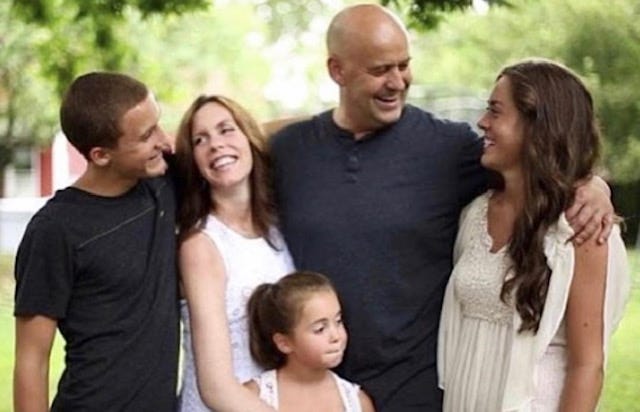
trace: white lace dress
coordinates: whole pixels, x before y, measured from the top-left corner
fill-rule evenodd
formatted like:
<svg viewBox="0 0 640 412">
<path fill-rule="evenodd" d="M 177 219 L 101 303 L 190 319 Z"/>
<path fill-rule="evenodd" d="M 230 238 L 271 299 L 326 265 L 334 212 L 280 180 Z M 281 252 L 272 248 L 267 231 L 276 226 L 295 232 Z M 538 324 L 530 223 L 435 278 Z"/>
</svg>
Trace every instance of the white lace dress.
<svg viewBox="0 0 640 412">
<path fill-rule="evenodd" d="M 488 192 L 473 201 L 463 212 L 455 250 L 454 267 L 445 294 L 438 341 L 438 362 L 439 384 L 444 390 L 443 411 L 459 412 L 534 411 L 554 411 L 558 409 L 565 373 L 567 354 L 564 321 L 564 315 L 574 267 L 574 251 L 571 242 L 565 242 L 573 234 L 564 217 L 545 236 L 544 252 L 552 272 L 545 306 L 538 333 L 518 333 L 516 327 L 521 321 L 517 312 L 501 301 L 499 295 L 510 261 L 505 247 L 495 253 L 490 252 L 492 241 L 487 230 L 488 200 L 492 192 Z M 603 350 L 605 354 L 609 338 L 622 315 L 624 304 L 629 292 L 629 278 L 624 245 L 616 226 L 609 240 L 609 257 L 604 321 L 605 331 Z"/>
<path fill-rule="evenodd" d="M 502 400 L 502 395 L 508 370 L 508 361 L 511 344 L 513 309 L 500 301 L 500 290 L 510 261 L 504 247 L 495 253 L 491 253 L 492 241 L 487 231 L 487 202 L 483 201 L 478 210 L 478 215 L 471 228 L 471 241 L 457 262 L 452 274 L 453 290 L 461 308 L 460 333 L 455 342 L 448 343 L 450 350 L 458 354 L 456 361 L 451 366 L 443 403 L 445 411 L 498 411 Z"/>
<path fill-rule="evenodd" d="M 279 250 L 275 250 L 262 238 L 246 238 L 226 226 L 213 215 L 209 215 L 203 230 L 215 244 L 223 258 L 227 278 L 225 303 L 231 343 L 234 373 L 239 382 L 245 382 L 263 372 L 250 356 L 246 307 L 248 300 L 255 287 L 265 282 L 272 283 L 294 270 L 292 260 L 281 235 L 276 229 L 272 229 L 272 238 Z M 186 302 L 181 300 L 181 314 L 183 326 L 183 359 L 182 382 L 180 393 L 178 410 L 184 412 L 209 411 L 200 398 L 197 386 L 188 313 Z"/>
<path fill-rule="evenodd" d="M 259 388 L 259 397 L 267 404 L 278 410 L 279 406 L 277 378 L 277 370 L 269 370 L 262 373 L 260 376 L 253 378 Z M 344 407 L 344 412 L 361 412 L 361 406 L 359 398 L 360 387 L 356 384 L 343 379 L 333 372 L 330 372 L 334 378 Z"/>
</svg>

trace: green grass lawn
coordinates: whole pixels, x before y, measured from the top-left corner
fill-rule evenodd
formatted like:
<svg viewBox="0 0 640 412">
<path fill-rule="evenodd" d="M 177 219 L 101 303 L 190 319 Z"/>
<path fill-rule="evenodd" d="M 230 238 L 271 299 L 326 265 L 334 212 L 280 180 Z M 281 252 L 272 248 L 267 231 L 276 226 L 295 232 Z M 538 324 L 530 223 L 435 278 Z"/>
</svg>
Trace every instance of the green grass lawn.
<svg viewBox="0 0 640 412">
<path fill-rule="evenodd" d="M 633 288 L 626 314 L 613 338 L 610 350 L 604 390 L 600 410 L 606 412 L 617 412 L 640 411 L 640 252 L 634 251 L 629 253 L 633 280 Z M 10 412 L 12 408 L 12 376 L 14 345 L 14 322 L 12 314 L 14 284 L 12 270 L 12 256 L 0 256 L 0 412 Z M 58 335 L 53 349 L 50 379 L 50 397 L 55 393 L 55 387 L 63 365 L 63 341 Z"/>
<path fill-rule="evenodd" d="M 629 251 L 632 279 L 632 292 L 623 318 L 612 339 L 609 355 L 604 388 L 601 404 L 601 411 L 610 412 L 617 412 L 640 411 L 640 251 Z"/>
</svg>

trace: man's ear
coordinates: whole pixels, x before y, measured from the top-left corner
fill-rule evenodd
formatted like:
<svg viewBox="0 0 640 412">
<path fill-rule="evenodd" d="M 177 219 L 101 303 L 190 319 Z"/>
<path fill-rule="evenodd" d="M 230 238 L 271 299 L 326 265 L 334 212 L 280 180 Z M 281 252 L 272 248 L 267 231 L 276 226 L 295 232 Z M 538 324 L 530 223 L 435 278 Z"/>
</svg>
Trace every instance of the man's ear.
<svg viewBox="0 0 640 412">
<path fill-rule="evenodd" d="M 92 147 L 89 152 L 89 157 L 90 161 L 97 165 L 97 166 L 104 167 L 108 166 L 111 160 L 111 154 L 109 150 L 103 147 Z"/>
<path fill-rule="evenodd" d="M 330 56 L 327 61 L 327 67 L 330 77 L 340 86 L 344 86 L 344 78 L 343 67 L 340 61 L 336 57 Z"/>
<path fill-rule="evenodd" d="M 287 355 L 293 352 L 293 347 L 292 343 L 290 339 L 287 335 L 280 333 L 275 333 L 273 336 L 273 341 L 279 351 L 286 355 Z"/>
</svg>

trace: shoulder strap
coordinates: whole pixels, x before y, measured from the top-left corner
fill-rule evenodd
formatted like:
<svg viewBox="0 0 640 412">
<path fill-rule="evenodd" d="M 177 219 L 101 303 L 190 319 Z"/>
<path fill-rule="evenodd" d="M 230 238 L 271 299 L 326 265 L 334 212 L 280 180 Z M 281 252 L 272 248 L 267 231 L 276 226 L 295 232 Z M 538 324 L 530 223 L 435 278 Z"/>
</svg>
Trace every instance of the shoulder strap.
<svg viewBox="0 0 640 412">
<path fill-rule="evenodd" d="M 277 410 L 279 406 L 278 403 L 278 396 L 277 379 L 276 370 L 269 370 L 264 372 L 259 376 L 253 379 L 257 384 L 259 388 L 259 395 L 260 399 Z"/>
<path fill-rule="evenodd" d="M 341 399 L 343 403 L 345 412 L 361 412 L 361 408 L 359 396 L 360 386 L 341 378 L 335 373 L 331 372 L 336 382 L 340 395 Z"/>
</svg>

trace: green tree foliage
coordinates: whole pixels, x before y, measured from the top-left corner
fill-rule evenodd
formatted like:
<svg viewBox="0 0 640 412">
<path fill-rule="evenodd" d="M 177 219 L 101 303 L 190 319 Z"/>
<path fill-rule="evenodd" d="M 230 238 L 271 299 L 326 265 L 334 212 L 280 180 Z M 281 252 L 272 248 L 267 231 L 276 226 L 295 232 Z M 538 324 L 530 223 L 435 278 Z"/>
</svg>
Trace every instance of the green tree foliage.
<svg viewBox="0 0 640 412">
<path fill-rule="evenodd" d="M 271 41 L 276 41 L 284 35 L 303 32 L 311 23 L 314 17 L 323 13 L 326 7 L 326 1 L 322 0 L 290 1 L 292 0 L 255 0 L 254 3 L 257 12 L 268 24 L 269 32 Z"/>
<path fill-rule="evenodd" d="M 97 17 L 103 15 L 118 16 L 122 16 L 123 11 L 128 7 L 133 7 L 139 10 L 145 16 L 158 13 L 163 14 L 175 13 L 180 14 L 198 8 L 204 8 L 210 3 L 206 0 L 164 0 L 160 1 L 156 0 L 70 0 L 66 1 L 36 0 L 13 0 L 14 6 L 22 11 L 26 16 L 29 19 L 42 24 L 47 24 L 54 20 L 57 13 L 55 9 L 61 6 L 73 6 L 77 8 L 76 17 L 81 18 L 89 16 Z"/>
<path fill-rule="evenodd" d="M 269 78 L 271 69 L 266 51 L 268 44 L 268 30 L 266 22 L 256 13 L 253 5 L 246 2 L 231 2 L 208 11 L 199 11 L 172 17 L 158 16 L 144 19 L 135 13 L 129 16 L 128 23 L 123 29 L 128 37 L 132 39 L 130 45 L 138 51 L 127 63 L 126 70 L 141 78 L 155 90 L 163 107 L 163 122 L 169 131 L 173 131 L 186 107 L 199 93 L 224 94 L 237 100 L 256 114 L 268 116 L 269 110 L 264 101 L 262 89 Z"/>
<path fill-rule="evenodd" d="M 85 65 L 94 65 L 97 60 L 102 68 L 115 70 L 120 69 L 129 55 L 135 52 L 127 47 L 127 40 L 118 35 L 119 30 L 124 23 L 127 10 L 137 10 L 144 16 L 178 14 L 193 10 L 206 8 L 210 3 L 205 0 L 20 0 L 11 0 L 12 10 L 26 22 L 45 29 L 46 36 L 36 48 L 41 55 L 43 72 L 54 81 L 57 90 L 60 95 L 66 86 Z"/>
<path fill-rule="evenodd" d="M 271 59 L 264 53 L 280 56 L 274 65 L 284 67 L 282 55 L 289 51 L 293 54 L 306 52 L 310 49 L 308 32 L 318 27 L 318 19 L 337 6 L 333 0 L 311 0 L 303 2 L 293 2 L 286 0 L 245 0 L 241 1 L 179 0 L 12 0 L 10 4 L 14 15 L 41 32 L 40 39 L 31 46 L 39 54 L 43 76 L 51 80 L 59 96 L 77 74 L 91 70 L 125 70 L 140 76 L 153 86 L 155 80 L 160 80 L 162 97 L 178 98 L 193 94 L 195 88 L 211 90 L 211 83 L 205 77 L 216 76 L 228 86 L 240 86 L 232 95 L 237 96 L 252 96 L 263 91 L 257 89 L 258 82 L 267 83 L 270 68 L 264 63 Z M 276 108 L 268 109 L 262 107 L 259 112 L 275 114 Z"/>
<path fill-rule="evenodd" d="M 618 181 L 637 180 L 640 176 L 640 92 L 640 73 L 637 66 L 640 61 L 640 27 L 637 22 L 640 17 L 640 4 L 636 1 L 624 1 L 618 0 L 612 2 L 606 7 L 595 1 L 580 5 L 580 25 L 566 35 L 566 48 L 561 55 L 568 65 L 587 76 L 595 93 L 599 114 L 606 137 L 607 167 Z"/>
<path fill-rule="evenodd" d="M 381 4 L 387 6 L 391 6 L 399 10 L 408 17 L 410 27 L 416 29 L 433 29 L 441 22 L 446 15 L 452 12 L 466 10 L 474 5 L 474 0 L 381 0 Z M 488 5 L 509 6 L 511 1 L 501 0 L 482 0 Z"/>
<path fill-rule="evenodd" d="M 6 166 L 12 162 L 14 150 L 21 145 L 28 145 L 42 141 L 43 137 L 53 136 L 56 113 L 51 103 L 54 98 L 54 92 L 49 82 L 43 80 L 40 74 L 39 55 L 34 48 L 43 36 L 42 30 L 35 30 L 10 15 L 8 3 L 0 3 L 0 73 L 0 182 Z M 0 197 L 4 191 L 0 184 Z"/>
</svg>

